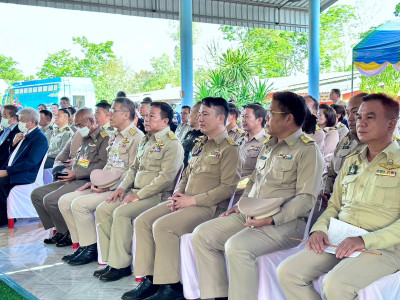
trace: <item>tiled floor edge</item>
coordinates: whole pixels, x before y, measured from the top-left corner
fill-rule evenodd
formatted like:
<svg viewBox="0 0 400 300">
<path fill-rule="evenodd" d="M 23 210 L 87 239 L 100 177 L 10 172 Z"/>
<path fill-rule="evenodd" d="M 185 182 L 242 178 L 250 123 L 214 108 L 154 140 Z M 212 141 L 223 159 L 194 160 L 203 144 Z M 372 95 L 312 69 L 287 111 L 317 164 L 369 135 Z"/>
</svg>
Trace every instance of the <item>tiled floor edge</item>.
<svg viewBox="0 0 400 300">
<path fill-rule="evenodd" d="M 40 300 L 34 296 L 29 292 L 26 290 L 13 280 L 3 273 L 0 272 L 0 280 L 16 291 L 22 296 L 28 300 Z"/>
</svg>

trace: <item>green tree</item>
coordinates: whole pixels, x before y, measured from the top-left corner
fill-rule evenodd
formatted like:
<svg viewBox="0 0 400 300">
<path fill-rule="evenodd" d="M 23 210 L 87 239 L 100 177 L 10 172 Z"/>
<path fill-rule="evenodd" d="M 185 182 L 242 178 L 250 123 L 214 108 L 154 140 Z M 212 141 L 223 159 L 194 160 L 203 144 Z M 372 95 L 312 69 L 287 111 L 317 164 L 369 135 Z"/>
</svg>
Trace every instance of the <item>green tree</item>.
<svg viewBox="0 0 400 300">
<path fill-rule="evenodd" d="M 25 77 L 22 72 L 18 69 L 15 67 L 19 64 L 11 58 L 3 55 L 0 55 L 0 79 L 2 79 L 9 85 L 17 81 L 21 81 L 25 79 Z"/>
<path fill-rule="evenodd" d="M 377 93 L 382 92 L 390 95 L 395 98 L 399 97 L 400 91 L 400 72 L 394 69 L 390 64 L 382 73 L 375 77 L 371 77 L 361 76 L 360 90 L 370 93 Z"/>
<path fill-rule="evenodd" d="M 398 3 L 395 7 L 394 15 L 397 17 L 400 17 L 400 3 Z"/>
</svg>

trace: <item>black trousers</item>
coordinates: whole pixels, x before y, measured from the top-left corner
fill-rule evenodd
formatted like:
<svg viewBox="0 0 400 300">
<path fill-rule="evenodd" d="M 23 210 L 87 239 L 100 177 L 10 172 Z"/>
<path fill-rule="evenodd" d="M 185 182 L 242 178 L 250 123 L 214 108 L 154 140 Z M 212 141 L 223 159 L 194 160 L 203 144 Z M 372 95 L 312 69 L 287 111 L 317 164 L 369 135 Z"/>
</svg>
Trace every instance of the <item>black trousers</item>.
<svg viewBox="0 0 400 300">
<path fill-rule="evenodd" d="M 7 176 L 5 177 L 0 177 L 0 226 L 2 226 L 8 223 L 7 214 L 7 198 L 12 188 L 18 184 L 10 184 L 9 177 Z"/>
<path fill-rule="evenodd" d="M 47 157 L 44 167 L 44 169 L 51 168 L 53 168 L 54 162 L 55 162 L 55 158 L 53 158 Z"/>
</svg>

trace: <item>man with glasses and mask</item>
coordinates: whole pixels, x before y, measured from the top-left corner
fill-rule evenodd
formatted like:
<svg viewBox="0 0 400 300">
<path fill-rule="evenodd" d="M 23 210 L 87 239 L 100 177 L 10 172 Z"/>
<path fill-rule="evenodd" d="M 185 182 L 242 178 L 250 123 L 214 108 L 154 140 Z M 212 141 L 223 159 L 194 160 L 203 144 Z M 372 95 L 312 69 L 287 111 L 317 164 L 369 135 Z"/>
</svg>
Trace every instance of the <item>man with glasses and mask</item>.
<svg viewBox="0 0 400 300">
<path fill-rule="evenodd" d="M 105 174 L 109 171 L 117 172 L 121 174 L 119 182 L 109 187 L 99 187 L 89 182 L 75 191 L 61 197 L 59 201 L 59 207 L 62 214 L 71 234 L 72 243 L 81 245 L 73 254 L 65 256 L 61 259 L 72 265 L 83 265 L 97 260 L 97 245 L 96 226 L 94 218 L 94 212 L 97 206 L 106 200 L 116 188 L 123 179 L 127 171 L 133 163 L 137 153 L 138 146 L 143 134 L 133 123 L 135 116 L 135 104 L 130 100 L 119 96 L 114 102 L 110 111 L 111 115 L 110 120 L 110 125 L 116 129 L 115 133 L 110 139 L 108 150 L 108 159 L 107 164 L 103 169 Z"/>
<path fill-rule="evenodd" d="M 3 167 L 6 163 L 10 155 L 10 147 L 16 134 L 20 132 L 18 128 L 18 108 L 12 105 L 4 105 L 2 112 L 1 124 L 3 129 L 0 133 L 0 167 Z"/>
<path fill-rule="evenodd" d="M 259 206 L 261 202 L 268 207 L 273 198 L 282 198 L 283 204 L 276 206 L 277 210 L 263 211 L 253 217 L 247 216 L 239 211 L 238 205 L 233 207 L 218 218 L 200 225 L 193 231 L 193 242 L 199 278 L 201 299 L 213 298 L 220 299 L 241 300 L 245 299 L 258 300 L 258 279 L 257 257 L 270 253 L 295 247 L 299 243 L 289 238 L 302 238 L 305 230 L 308 215 L 314 204 L 319 191 L 324 164 L 322 155 L 314 141 L 304 134 L 301 128 L 306 116 L 306 106 L 303 98 L 291 92 L 278 92 L 273 95 L 272 101 L 267 112 L 267 122 L 266 131 L 272 137 L 265 141 L 265 145 L 258 156 L 256 167 L 239 202 L 240 207 L 242 201 Z M 227 273 L 224 250 L 228 264 L 229 277 Z"/>
<path fill-rule="evenodd" d="M 59 198 L 65 194 L 72 192 L 84 185 L 88 182 L 91 171 L 95 169 L 102 169 L 107 163 L 107 149 L 109 137 L 107 133 L 96 123 L 95 118 L 91 110 L 87 108 L 83 108 L 76 113 L 74 122 L 77 130 L 83 138 L 82 143 L 71 171 L 66 169 L 58 175 L 58 181 L 49 184 L 35 189 L 31 195 L 32 202 L 40 218 L 45 229 L 56 227 L 57 232 L 52 238 L 43 240 L 47 244 L 56 244 L 56 246 L 61 247 L 72 245 L 71 237 L 64 219 L 59 209 L 58 204 Z"/>
<path fill-rule="evenodd" d="M 43 158 L 48 148 L 47 140 L 45 136 L 38 127 L 40 117 L 38 111 L 32 108 L 26 108 L 21 110 L 17 114 L 20 121 L 18 125 L 20 132 L 15 135 L 11 146 L 12 152 L 5 166 L 0 171 L 0 226 L 7 224 L 7 198 L 13 186 L 24 184 L 29 184 L 35 182 Z"/>
</svg>

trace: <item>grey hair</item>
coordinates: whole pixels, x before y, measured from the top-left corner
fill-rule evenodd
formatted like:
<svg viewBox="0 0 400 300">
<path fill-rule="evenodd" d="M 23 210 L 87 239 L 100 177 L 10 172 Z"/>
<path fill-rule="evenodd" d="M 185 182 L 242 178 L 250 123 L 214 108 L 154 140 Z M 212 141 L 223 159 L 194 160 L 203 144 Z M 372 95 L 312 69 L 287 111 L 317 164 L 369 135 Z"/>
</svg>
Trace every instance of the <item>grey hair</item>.
<svg viewBox="0 0 400 300">
<path fill-rule="evenodd" d="M 22 109 L 21 110 L 17 112 L 17 114 L 19 117 L 23 116 L 27 119 L 28 123 L 30 121 L 34 121 L 36 126 L 37 125 L 38 125 L 40 120 L 40 116 L 39 112 L 35 109 L 30 107 Z"/>
</svg>

